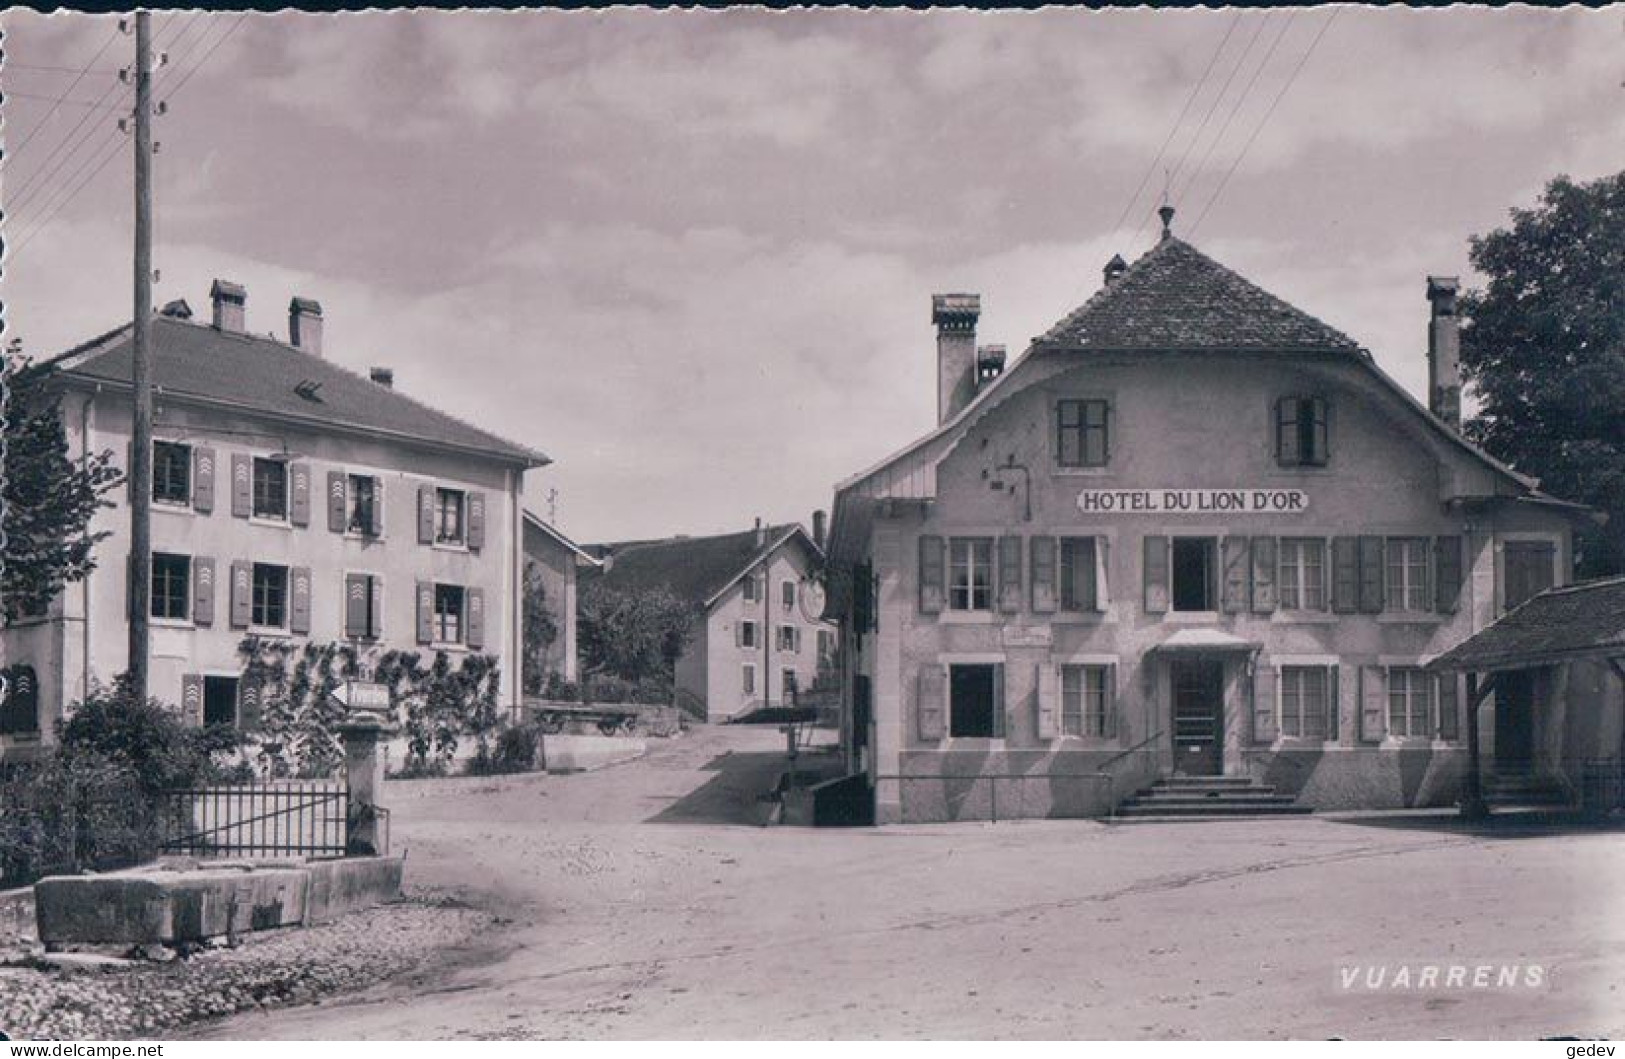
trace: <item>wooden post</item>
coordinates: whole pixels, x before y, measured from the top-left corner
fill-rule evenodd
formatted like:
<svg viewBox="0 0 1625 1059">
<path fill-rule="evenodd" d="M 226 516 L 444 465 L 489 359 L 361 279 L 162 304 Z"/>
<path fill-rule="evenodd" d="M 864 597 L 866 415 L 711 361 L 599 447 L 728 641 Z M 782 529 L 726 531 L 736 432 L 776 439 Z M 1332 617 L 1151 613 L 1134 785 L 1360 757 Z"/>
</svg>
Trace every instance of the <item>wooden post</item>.
<svg viewBox="0 0 1625 1059">
<path fill-rule="evenodd" d="M 132 386 L 132 456 L 128 470 L 131 484 L 130 604 L 127 673 L 135 696 L 143 702 L 149 693 L 151 554 L 151 464 L 152 446 L 151 348 L 152 221 L 151 160 L 151 71 L 150 12 L 143 10 L 135 12 L 136 67 L 135 71 L 134 158 L 135 209 Z"/>
<path fill-rule="evenodd" d="M 1489 809 L 1482 795 L 1478 714 L 1481 703 L 1493 687 L 1493 679 L 1479 689 L 1477 673 L 1467 672 L 1467 731 L 1469 756 L 1467 772 L 1464 778 L 1460 811 L 1463 819 L 1480 820 L 1489 816 Z"/>
</svg>

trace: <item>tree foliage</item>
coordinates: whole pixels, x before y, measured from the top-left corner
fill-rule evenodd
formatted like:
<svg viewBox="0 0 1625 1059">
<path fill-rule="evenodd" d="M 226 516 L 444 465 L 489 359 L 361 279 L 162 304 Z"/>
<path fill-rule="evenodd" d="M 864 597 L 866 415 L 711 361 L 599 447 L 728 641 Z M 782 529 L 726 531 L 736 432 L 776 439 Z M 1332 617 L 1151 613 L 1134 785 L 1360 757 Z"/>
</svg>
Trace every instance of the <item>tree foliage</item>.
<svg viewBox="0 0 1625 1059">
<path fill-rule="evenodd" d="M 558 637 L 558 627 L 551 609 L 540 565 L 533 561 L 527 561 L 524 574 L 522 624 L 522 691 L 529 695 L 540 695 L 546 686 L 551 650 Z"/>
<path fill-rule="evenodd" d="M 123 472 L 112 464 L 111 450 L 92 453 L 81 460 L 70 452 L 62 417 L 60 391 L 50 383 L 53 368 L 33 365 L 8 352 L 5 383 L 4 432 L 4 464 L 0 471 L 0 487 L 4 498 L 3 552 L 0 556 L 0 593 L 6 621 L 43 610 L 65 584 L 80 580 L 96 567 L 94 548 L 109 533 L 89 531 L 96 510 L 112 505 L 104 496 L 123 480 Z"/>
<path fill-rule="evenodd" d="M 1467 434 L 1495 456 L 1541 481 L 1544 490 L 1562 498 L 1593 505 L 1611 516 L 1606 527 L 1589 527 L 1577 536 L 1581 573 L 1588 576 L 1625 570 L 1625 417 L 1619 413 L 1625 406 L 1625 172 L 1584 185 L 1560 176 L 1549 183 L 1535 208 L 1512 210 L 1512 226 L 1470 240 L 1471 262 L 1488 280 L 1486 287 L 1463 297 L 1462 363 L 1481 407 L 1466 427 Z"/>
<path fill-rule="evenodd" d="M 577 636 L 582 668 L 588 675 L 607 674 L 635 683 L 656 679 L 670 684 L 673 677 L 675 661 L 691 638 L 697 610 L 666 589 L 632 591 L 606 586 L 602 580 L 594 578 L 583 584 L 579 592 Z"/>
</svg>

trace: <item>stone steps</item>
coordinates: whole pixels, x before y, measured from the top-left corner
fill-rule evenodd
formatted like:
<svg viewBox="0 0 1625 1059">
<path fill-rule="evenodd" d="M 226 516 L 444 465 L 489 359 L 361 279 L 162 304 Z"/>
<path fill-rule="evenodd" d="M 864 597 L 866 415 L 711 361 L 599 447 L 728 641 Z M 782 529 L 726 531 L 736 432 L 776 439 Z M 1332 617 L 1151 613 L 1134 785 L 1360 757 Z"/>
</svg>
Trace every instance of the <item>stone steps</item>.
<svg viewBox="0 0 1625 1059">
<path fill-rule="evenodd" d="M 1248 777 L 1203 777 L 1175 776 L 1162 779 L 1121 802 L 1114 815 L 1116 819 L 1147 821 L 1162 820 L 1225 819 L 1307 814 L 1312 811 L 1309 807 L 1296 805 L 1294 797 L 1277 793 L 1273 786 L 1259 783 Z"/>
</svg>

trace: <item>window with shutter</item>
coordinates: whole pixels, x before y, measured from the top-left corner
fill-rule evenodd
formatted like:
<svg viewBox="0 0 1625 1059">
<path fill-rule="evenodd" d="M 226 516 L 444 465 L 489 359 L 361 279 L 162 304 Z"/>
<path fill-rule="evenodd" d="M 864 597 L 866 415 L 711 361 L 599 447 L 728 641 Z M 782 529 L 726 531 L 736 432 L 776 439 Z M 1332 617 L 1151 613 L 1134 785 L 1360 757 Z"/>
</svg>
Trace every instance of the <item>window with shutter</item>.
<svg viewBox="0 0 1625 1059">
<path fill-rule="evenodd" d="M 1320 538 L 1288 538 L 1279 539 L 1278 590 L 1278 604 L 1283 610 L 1302 611 L 1322 611 L 1326 610 L 1325 565 L 1325 540 Z"/>
<path fill-rule="evenodd" d="M 284 460 L 257 457 L 252 460 L 252 516 L 257 518 L 275 521 L 287 521 L 289 514 L 289 487 L 288 464 Z"/>
<path fill-rule="evenodd" d="M 1387 672 L 1388 720 L 1388 733 L 1397 738 L 1431 738 L 1434 711 L 1433 694 L 1435 683 L 1434 677 L 1422 669 L 1413 667 L 1390 667 Z"/>
<path fill-rule="evenodd" d="M 748 695 L 754 695 L 756 690 L 755 685 L 755 665 L 747 663 L 741 667 L 742 680 L 741 689 L 743 694 Z"/>
<path fill-rule="evenodd" d="M 948 667 L 948 695 L 949 735 L 955 738 L 997 738 L 1003 735 L 1001 694 L 998 664 L 955 664 Z"/>
<path fill-rule="evenodd" d="M 992 552 L 994 539 L 981 537 L 953 537 L 948 541 L 948 608 L 955 611 L 992 611 L 993 571 Z"/>
<path fill-rule="evenodd" d="M 1022 537 L 1013 535 L 999 537 L 999 574 L 998 583 L 1000 610 L 1005 613 L 1015 613 L 1020 611 L 1023 597 L 1022 565 Z"/>
<path fill-rule="evenodd" d="M 1510 610 L 1555 584 L 1556 547 L 1551 541 L 1507 541 L 1503 548 L 1503 571 L 1504 575 L 1503 610 Z"/>
<path fill-rule="evenodd" d="M 1312 740 L 1325 740 L 1333 735 L 1331 702 L 1332 698 L 1330 669 L 1320 666 L 1284 666 L 1280 669 L 1278 693 L 1281 706 L 1279 731 L 1282 736 Z"/>
<path fill-rule="evenodd" d="M 34 667 L 26 663 L 18 663 L 4 669 L 4 688 L 0 690 L 0 734 L 30 736 L 39 732 L 39 682 Z"/>
<path fill-rule="evenodd" d="M 203 704 L 201 721 L 204 726 L 236 726 L 238 722 L 239 679 L 234 677 L 215 676 L 211 675 L 203 677 Z"/>
<path fill-rule="evenodd" d="M 1217 611 L 1217 539 L 1208 537 L 1196 538 L 1173 538 L 1170 550 L 1171 605 L 1174 611 L 1204 612 Z M 1257 573 L 1255 564 L 1254 576 L 1256 581 Z M 1257 598 L 1255 585 L 1255 608 Z"/>
<path fill-rule="evenodd" d="M 1058 540 L 1060 594 L 1059 609 L 1068 612 L 1086 612 L 1098 610 L 1096 544 L 1095 537 L 1065 537 Z"/>
<path fill-rule="evenodd" d="M 190 556 L 153 552 L 151 559 L 151 585 L 149 613 L 152 618 L 185 621 L 188 617 L 192 600 L 191 575 L 192 562 Z"/>
<path fill-rule="evenodd" d="M 1056 537 L 1038 536 L 1030 539 L 1031 581 L 1032 609 L 1038 613 L 1048 613 L 1055 610 L 1057 603 L 1057 563 L 1056 558 L 1057 544 Z"/>
<path fill-rule="evenodd" d="M 466 595 L 463 586 L 453 584 L 437 583 L 433 587 L 433 613 L 432 636 L 434 642 L 448 644 L 465 643 L 466 627 Z"/>
<path fill-rule="evenodd" d="M 919 608 L 922 613 L 932 614 L 941 613 L 946 600 L 945 585 L 946 570 L 945 541 L 940 535 L 922 535 L 918 540 L 919 555 L 918 574 L 919 596 Z"/>
<path fill-rule="evenodd" d="M 1432 542 L 1428 537 L 1389 537 L 1385 543 L 1386 568 L 1385 597 L 1386 609 L 1414 613 L 1429 611 L 1435 607 L 1430 577 Z"/>
<path fill-rule="evenodd" d="M 1060 670 L 1061 730 L 1064 735 L 1096 739 L 1108 738 L 1111 731 L 1110 666 L 1097 664 L 1082 665 L 1063 665 Z"/>
<path fill-rule="evenodd" d="M 1064 399 L 1056 402 L 1056 460 L 1060 467 L 1105 467 L 1109 462 L 1110 455 L 1109 432 L 1110 406 L 1105 399 Z"/>
<path fill-rule="evenodd" d="M 1321 396 L 1289 396 L 1279 399 L 1276 405 L 1276 450 L 1278 462 L 1283 466 L 1324 466 L 1328 461 L 1327 401 Z"/>
<path fill-rule="evenodd" d="M 160 441 L 153 441 L 151 498 L 154 503 L 177 506 L 189 506 L 192 501 L 193 452 L 191 446 L 183 443 Z"/>
</svg>

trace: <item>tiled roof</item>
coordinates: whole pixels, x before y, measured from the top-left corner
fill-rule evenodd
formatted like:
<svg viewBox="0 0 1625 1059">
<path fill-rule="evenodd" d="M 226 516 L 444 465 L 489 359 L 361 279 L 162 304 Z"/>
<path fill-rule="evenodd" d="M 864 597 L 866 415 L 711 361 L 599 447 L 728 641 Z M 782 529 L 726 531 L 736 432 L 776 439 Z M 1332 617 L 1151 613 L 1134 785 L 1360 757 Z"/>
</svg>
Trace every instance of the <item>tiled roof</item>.
<svg viewBox="0 0 1625 1059">
<path fill-rule="evenodd" d="M 344 368 L 333 361 L 266 337 L 220 331 L 209 325 L 156 314 L 152 326 L 154 391 L 227 403 L 275 416 L 425 443 L 534 467 L 551 462 L 543 453 L 499 437 Z M 55 358 L 51 361 L 66 375 L 128 385 L 132 371 L 132 327 L 127 325 Z M 296 387 L 310 391 L 314 383 L 314 399 L 301 396 Z"/>
<path fill-rule="evenodd" d="M 1537 595 L 1430 663 L 1430 668 L 1479 671 L 1537 665 L 1570 657 L 1616 653 L 1625 655 L 1625 578 L 1615 578 L 1548 590 Z"/>
<path fill-rule="evenodd" d="M 708 537 L 683 537 L 615 545 L 590 545 L 585 549 L 592 554 L 607 554 L 613 558 L 598 575 L 606 585 L 632 592 L 664 588 L 697 607 L 703 605 L 799 527 L 795 523 L 764 528 L 764 544 L 758 544 L 756 530 Z"/>
<path fill-rule="evenodd" d="M 1205 349 L 1288 351 L 1321 349 L 1356 352 L 1361 348 L 1351 338 L 1272 295 L 1177 238 L 1169 236 L 1038 339 L 1042 343 L 1073 348 L 1186 350 Z"/>
</svg>

